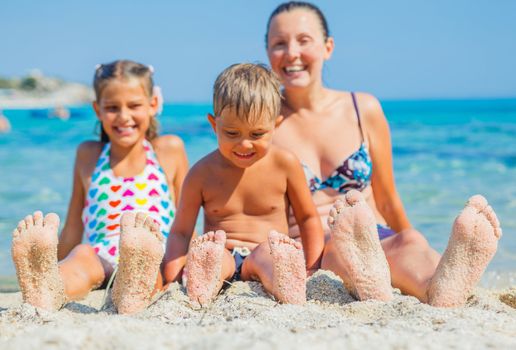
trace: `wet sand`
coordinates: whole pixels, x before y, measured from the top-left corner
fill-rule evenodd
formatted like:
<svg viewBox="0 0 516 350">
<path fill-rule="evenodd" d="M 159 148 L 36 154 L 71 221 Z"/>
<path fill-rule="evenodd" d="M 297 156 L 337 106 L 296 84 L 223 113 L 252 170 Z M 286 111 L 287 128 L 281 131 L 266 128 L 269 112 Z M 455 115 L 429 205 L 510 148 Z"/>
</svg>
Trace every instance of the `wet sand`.
<svg viewBox="0 0 516 350">
<path fill-rule="evenodd" d="M 308 280 L 307 287 L 308 302 L 304 306 L 278 304 L 265 294 L 258 283 L 235 282 L 221 293 L 211 306 L 200 310 L 191 308 L 184 290 L 175 283 L 147 310 L 131 316 L 118 316 L 109 302 L 104 310 L 100 311 L 104 291 L 91 292 L 87 299 L 69 304 L 59 312 L 46 312 L 21 303 L 21 293 L 0 293 L 0 348 L 106 349 L 119 348 L 163 348 L 178 349 L 201 348 L 256 349 L 263 348 L 286 349 L 337 348 L 356 349 L 371 348 L 386 349 L 497 348 L 501 349 L 516 348 L 516 286 L 497 291 L 477 288 L 464 307 L 449 309 L 441 309 L 422 304 L 416 298 L 399 295 L 395 290 L 395 299 L 389 302 L 366 301 L 357 303 L 344 289 L 341 281 L 330 272 L 320 271 Z"/>
</svg>

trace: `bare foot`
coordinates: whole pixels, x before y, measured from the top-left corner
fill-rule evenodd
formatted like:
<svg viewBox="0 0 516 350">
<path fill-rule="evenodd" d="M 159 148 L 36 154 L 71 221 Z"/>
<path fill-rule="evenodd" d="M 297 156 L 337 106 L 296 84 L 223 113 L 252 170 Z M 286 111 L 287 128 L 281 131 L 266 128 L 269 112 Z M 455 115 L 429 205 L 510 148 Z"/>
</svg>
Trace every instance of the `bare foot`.
<svg viewBox="0 0 516 350">
<path fill-rule="evenodd" d="M 223 255 L 226 241 L 226 232 L 219 230 L 215 232 L 211 231 L 194 239 L 191 244 L 188 254 L 186 267 L 187 283 L 186 287 L 188 296 L 192 302 L 197 302 L 202 306 L 209 304 L 222 287 L 221 280 Z"/>
<path fill-rule="evenodd" d="M 349 279 L 344 282 L 349 291 L 361 300 L 372 299 L 386 301 L 393 299 L 389 267 L 378 236 L 375 217 L 370 208 L 365 201 L 362 194 L 354 189 L 345 194 L 346 201 L 336 201 L 329 214 L 328 223 L 331 230 L 331 237 L 338 252 Z"/>
<path fill-rule="evenodd" d="M 463 305 L 477 283 L 497 249 L 498 240 L 502 233 L 499 222 L 496 215 L 483 196 L 475 195 L 468 200 L 465 207 L 455 220 L 447 248 L 442 257 L 429 286 L 428 292 L 429 304 L 440 307 L 451 307 Z"/>
<path fill-rule="evenodd" d="M 112 296 L 113 302 L 119 313 L 124 314 L 131 314 L 142 310 L 150 303 L 152 294 L 157 280 L 160 264 L 164 254 L 163 243 L 163 237 L 159 230 L 159 224 L 144 213 L 125 212 L 120 219 L 121 226 L 120 245 L 120 256 L 118 270 L 113 287 Z"/>
<path fill-rule="evenodd" d="M 34 306 L 50 310 L 57 310 L 65 303 L 64 286 L 59 273 L 57 255 L 57 247 L 58 241 L 57 232 L 59 225 L 59 217 L 53 213 L 48 214 L 43 218 L 42 212 L 36 211 L 33 216 L 29 215 L 19 222 L 17 228 L 13 231 L 12 254 L 21 291 L 24 302 L 28 303 Z"/>
<path fill-rule="evenodd" d="M 273 294 L 280 302 L 294 304 L 304 304 L 306 301 L 306 269 L 304 256 L 301 244 L 285 235 L 272 230 L 268 235 L 269 244 L 273 261 Z"/>
</svg>

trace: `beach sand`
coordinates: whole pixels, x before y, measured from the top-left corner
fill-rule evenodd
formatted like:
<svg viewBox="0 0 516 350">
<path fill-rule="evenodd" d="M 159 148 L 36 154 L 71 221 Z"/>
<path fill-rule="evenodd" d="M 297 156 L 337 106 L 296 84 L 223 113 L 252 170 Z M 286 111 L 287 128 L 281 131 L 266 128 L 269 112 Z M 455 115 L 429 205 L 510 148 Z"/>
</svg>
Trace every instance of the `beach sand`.
<svg viewBox="0 0 516 350">
<path fill-rule="evenodd" d="M 503 291 L 477 289 L 464 308 L 440 309 L 420 303 L 417 299 L 395 293 L 395 300 L 386 303 L 373 301 L 357 302 L 345 290 L 340 280 L 330 272 L 320 271 L 309 279 L 307 286 L 308 302 L 305 306 L 283 305 L 277 303 L 265 294 L 258 283 L 235 282 L 221 294 L 209 308 L 198 310 L 191 308 L 183 289 L 177 284 L 173 284 L 147 310 L 132 316 L 118 316 L 109 302 L 103 311 L 99 311 L 105 291 L 94 291 L 84 301 L 70 303 L 58 312 L 46 312 L 21 303 L 21 293 L 0 293 L 0 349 L 44 348 L 61 349 L 79 348 L 88 349 L 136 348 L 141 349 L 167 348 L 172 349 L 192 348 L 256 349 L 262 348 L 283 349 L 323 348 L 328 349 L 385 349 L 498 348 L 503 349 L 516 348 L 516 288 L 512 287 Z"/>
</svg>

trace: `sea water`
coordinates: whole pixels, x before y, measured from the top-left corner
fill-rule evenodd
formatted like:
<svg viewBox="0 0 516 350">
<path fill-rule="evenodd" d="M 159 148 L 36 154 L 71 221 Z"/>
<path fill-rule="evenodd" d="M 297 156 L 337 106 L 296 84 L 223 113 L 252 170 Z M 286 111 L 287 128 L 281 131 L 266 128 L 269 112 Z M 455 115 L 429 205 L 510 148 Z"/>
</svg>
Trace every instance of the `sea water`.
<svg viewBox="0 0 516 350">
<path fill-rule="evenodd" d="M 501 222 L 504 234 L 500 242 L 498 252 L 489 267 L 491 271 L 516 271 L 516 99 L 500 100 L 428 101 L 383 101 L 383 107 L 391 128 L 396 185 L 412 224 L 425 235 L 434 248 L 442 253 L 447 243 L 453 221 L 469 196 L 479 193 L 484 195 L 496 211 Z M 44 212 L 55 212 L 64 220 L 71 194 L 74 159 L 77 146 L 85 140 L 97 139 L 95 114 L 89 105 L 72 109 L 72 118 L 66 120 L 41 118 L 29 110 L 7 110 L 3 113 L 11 120 L 12 132 L 0 135 L 0 276 L 13 276 L 14 270 L 10 255 L 11 234 L 20 219 L 38 209 Z M 212 107 L 208 104 L 167 104 L 159 118 L 162 134 L 177 134 L 184 140 L 190 165 L 217 147 L 215 136 L 206 118 Z M 202 232 L 202 223 L 198 223 L 198 230 Z"/>
</svg>

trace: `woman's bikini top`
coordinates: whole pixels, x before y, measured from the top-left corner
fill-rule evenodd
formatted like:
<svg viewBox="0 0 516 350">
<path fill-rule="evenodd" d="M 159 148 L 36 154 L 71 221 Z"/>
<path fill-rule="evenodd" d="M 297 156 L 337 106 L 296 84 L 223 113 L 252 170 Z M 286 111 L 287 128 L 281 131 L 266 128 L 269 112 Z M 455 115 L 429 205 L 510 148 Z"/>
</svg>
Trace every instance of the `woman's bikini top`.
<svg viewBox="0 0 516 350">
<path fill-rule="evenodd" d="M 345 193 L 351 189 L 355 189 L 361 191 L 367 187 L 371 183 L 372 167 L 372 163 L 362 130 L 360 116 L 355 95 L 352 91 L 351 95 L 358 122 L 359 127 L 362 139 L 359 149 L 353 153 L 338 166 L 326 180 L 322 181 L 306 164 L 302 163 L 307 182 L 312 193 L 316 191 L 328 188 L 332 188 L 340 193 Z"/>
</svg>

